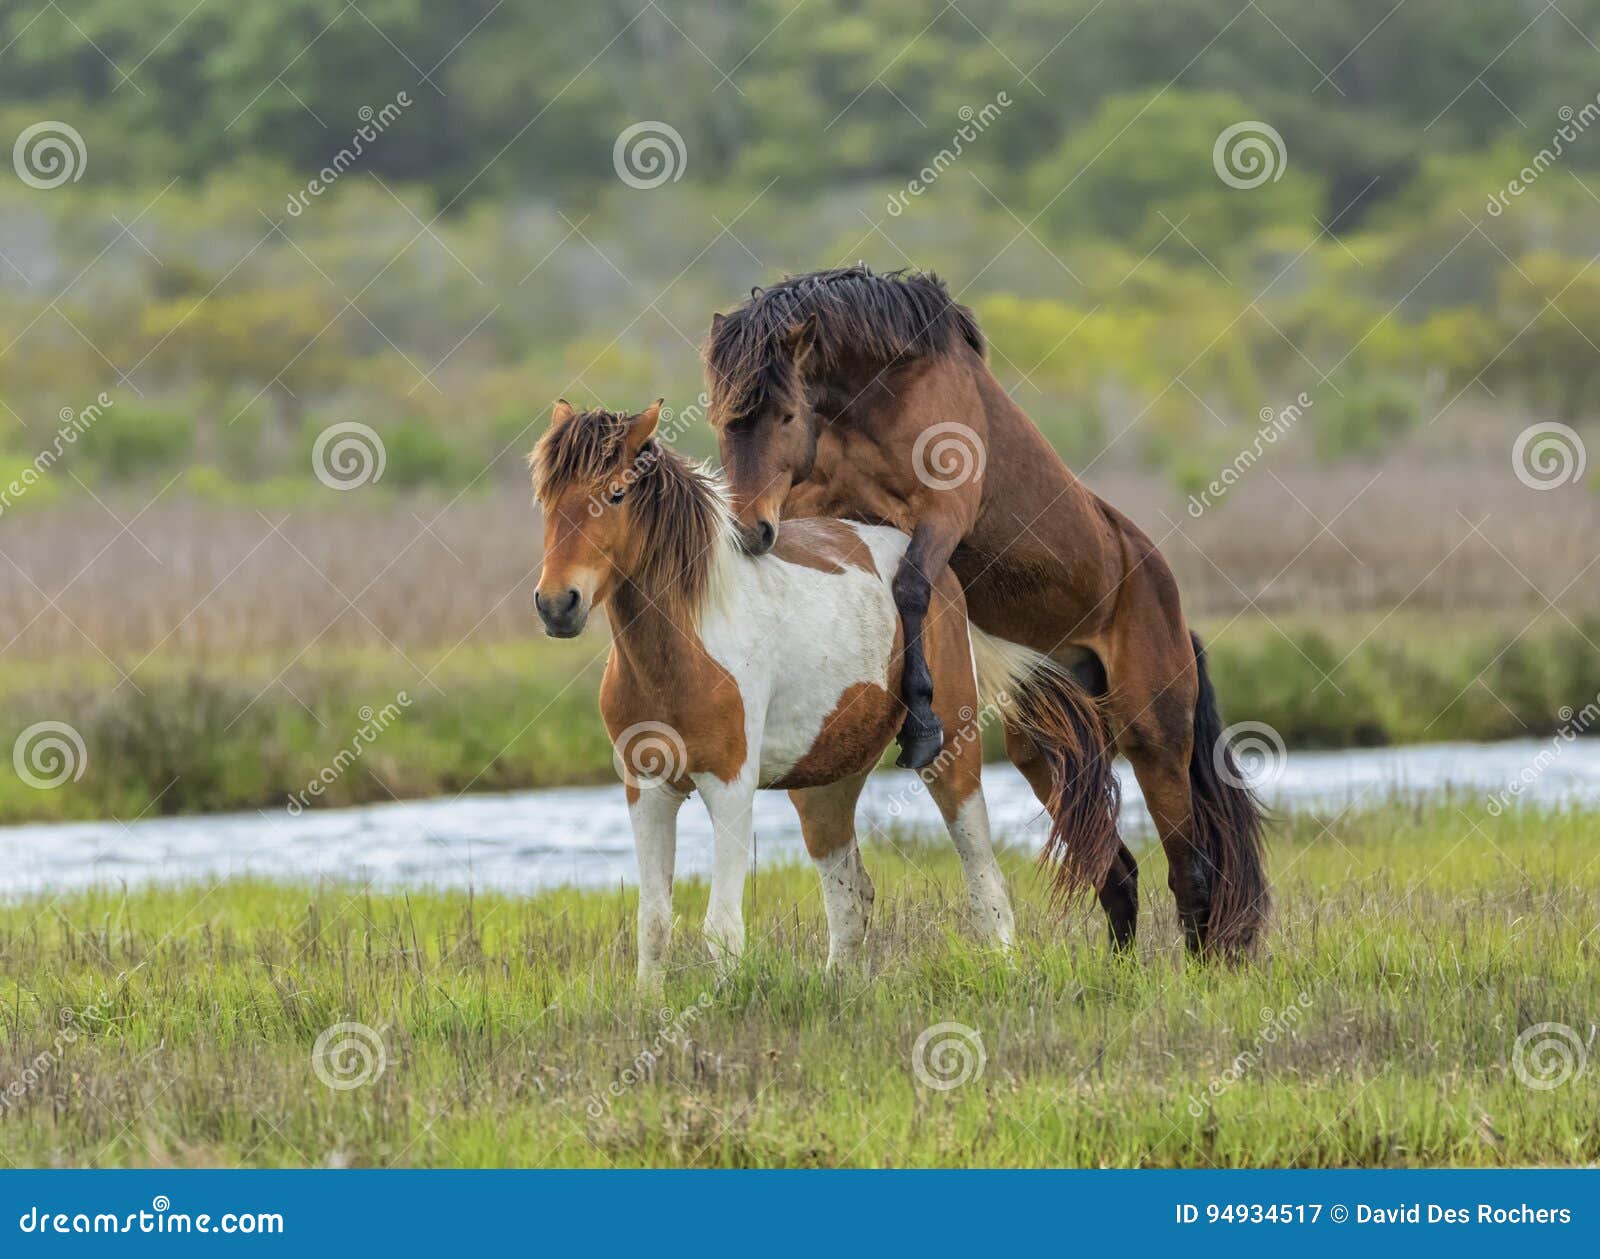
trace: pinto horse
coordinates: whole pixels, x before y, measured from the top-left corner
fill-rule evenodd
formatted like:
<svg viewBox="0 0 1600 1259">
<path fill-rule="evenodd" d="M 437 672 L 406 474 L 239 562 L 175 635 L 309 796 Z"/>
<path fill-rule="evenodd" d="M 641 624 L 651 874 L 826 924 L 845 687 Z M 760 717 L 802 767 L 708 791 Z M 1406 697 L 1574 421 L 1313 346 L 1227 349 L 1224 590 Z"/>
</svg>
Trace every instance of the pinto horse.
<svg viewBox="0 0 1600 1259">
<path fill-rule="evenodd" d="M 641 985 L 659 985 L 670 933 L 677 813 L 690 791 L 700 791 L 714 830 L 713 872 L 705 932 L 719 963 L 734 961 L 743 947 L 742 895 L 752 839 L 752 799 L 757 788 L 787 788 L 821 880 L 832 966 L 857 957 L 874 893 L 857 846 L 854 813 L 862 786 L 903 720 L 900 691 L 902 633 L 890 584 L 909 542 L 893 529 L 822 519 L 795 521 L 766 557 L 749 557 L 739 547 L 721 482 L 655 440 L 661 402 L 633 415 L 596 410 L 580 414 L 558 400 L 550 427 L 531 456 L 536 492 L 545 514 L 544 558 L 534 603 L 549 635 L 568 638 L 581 632 L 593 607 L 605 608 L 613 639 L 599 700 L 626 789 L 639 866 L 638 965 Z M 1011 943 L 1014 915 L 992 848 L 981 782 L 980 710 L 985 704 L 1032 733 L 1056 781 L 1047 857 L 1059 895 L 1087 887 L 1085 854 L 1115 844 L 1115 779 L 1107 772 L 1089 791 L 1064 789 L 1109 762 L 1093 703 L 1048 657 L 969 632 L 959 582 L 946 570 L 931 578 L 940 599 L 922 626 L 925 655 L 937 688 L 936 711 L 956 736 L 922 776 L 961 857 L 976 918 L 1002 947 Z"/>
<path fill-rule="evenodd" d="M 1187 630 L 1173 574 L 1146 533 L 1082 485 L 990 372 L 977 320 L 932 274 L 886 274 L 855 267 L 790 277 L 714 320 L 705 350 L 711 411 L 743 544 L 754 555 L 780 544 L 780 520 L 819 515 L 891 525 L 912 535 L 892 582 L 904 632 L 902 764 L 925 765 L 943 743 L 937 680 L 926 666 L 922 627 L 940 597 L 934 578 L 950 564 L 963 587 L 972 621 L 992 636 L 1049 655 L 1100 698 L 1112 740 L 1134 769 L 1169 861 L 1169 879 L 1189 950 L 1237 953 L 1251 948 L 1268 913 L 1260 811 L 1228 747 L 1199 639 Z M 1132 945 L 1137 919 L 1137 865 L 1120 841 L 1094 876 L 1115 945 Z M 1040 751 L 1026 731 L 1008 730 L 1007 752 L 1043 800 L 1056 789 Z"/>
</svg>

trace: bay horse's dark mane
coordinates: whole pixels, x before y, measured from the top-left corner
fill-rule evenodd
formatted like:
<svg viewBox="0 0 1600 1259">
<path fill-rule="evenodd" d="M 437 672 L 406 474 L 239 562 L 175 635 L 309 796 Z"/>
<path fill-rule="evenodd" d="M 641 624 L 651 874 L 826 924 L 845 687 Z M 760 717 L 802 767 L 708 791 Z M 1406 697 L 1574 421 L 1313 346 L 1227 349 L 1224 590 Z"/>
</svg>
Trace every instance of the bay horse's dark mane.
<svg viewBox="0 0 1600 1259">
<path fill-rule="evenodd" d="M 958 340 L 982 356 L 985 351 L 984 338 L 971 311 L 953 299 L 943 281 L 931 272 L 892 272 L 879 275 L 862 265 L 788 277 L 776 285 L 754 289 L 749 300 L 715 323 L 704 350 L 711 380 L 710 421 L 719 426 L 753 414 L 771 401 L 786 401 L 794 385 L 789 336 L 813 316 L 816 326 L 807 371 L 820 376 L 834 372 L 846 361 L 869 360 L 882 367 L 899 360 L 952 353 Z"/>
<path fill-rule="evenodd" d="M 547 512 L 562 492 L 575 486 L 591 491 L 590 503 L 605 505 L 605 495 L 614 487 L 625 487 L 630 518 L 639 538 L 631 580 L 655 604 L 680 624 L 692 624 L 708 599 L 719 549 L 729 541 L 725 492 L 718 478 L 652 438 L 627 464 L 626 437 L 634 416 L 598 409 L 577 414 L 545 432 L 530 457 L 536 494 Z"/>
</svg>

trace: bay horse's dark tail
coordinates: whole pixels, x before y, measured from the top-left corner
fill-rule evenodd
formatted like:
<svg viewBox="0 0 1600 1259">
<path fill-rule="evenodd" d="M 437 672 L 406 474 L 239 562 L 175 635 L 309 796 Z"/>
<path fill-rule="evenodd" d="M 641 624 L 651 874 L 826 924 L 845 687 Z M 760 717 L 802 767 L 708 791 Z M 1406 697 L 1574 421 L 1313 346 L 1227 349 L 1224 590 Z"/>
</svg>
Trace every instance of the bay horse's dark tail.
<svg viewBox="0 0 1600 1259">
<path fill-rule="evenodd" d="M 1264 865 L 1264 810 L 1241 772 L 1227 738 L 1199 636 L 1191 633 L 1198 678 L 1190 772 L 1194 841 L 1209 862 L 1212 886 L 1205 935 L 1205 951 L 1232 954 L 1247 953 L 1256 943 L 1270 911 L 1270 900 Z"/>
<path fill-rule="evenodd" d="M 999 708 L 1009 725 L 1029 734 L 1051 771 L 1051 790 L 1047 808 L 1051 827 L 1039 861 L 1049 876 L 1052 902 L 1064 908 L 1083 893 L 1095 893 L 1102 887 L 1119 850 L 1120 785 L 1113 770 L 1114 754 L 1103 718 L 1093 698 L 1064 669 L 1044 654 L 982 634 L 974 628 L 972 634 L 981 701 Z"/>
</svg>

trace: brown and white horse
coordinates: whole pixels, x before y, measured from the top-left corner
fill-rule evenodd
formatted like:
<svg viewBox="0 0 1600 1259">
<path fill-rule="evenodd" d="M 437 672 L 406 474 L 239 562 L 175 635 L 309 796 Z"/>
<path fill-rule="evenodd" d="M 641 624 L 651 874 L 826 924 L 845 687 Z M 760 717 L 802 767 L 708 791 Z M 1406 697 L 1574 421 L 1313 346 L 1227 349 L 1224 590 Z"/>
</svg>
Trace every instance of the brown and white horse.
<svg viewBox="0 0 1600 1259">
<path fill-rule="evenodd" d="M 1223 729 L 1199 642 L 1186 625 L 1173 575 L 1149 537 L 1079 482 L 986 366 L 984 340 L 973 316 L 932 274 L 880 275 L 855 267 L 795 277 L 761 291 L 727 316 L 715 315 L 706 348 L 711 409 L 743 542 L 756 555 L 778 543 L 797 516 L 845 517 L 903 528 L 913 539 L 892 583 L 905 634 L 903 764 L 924 765 L 942 746 L 939 684 L 924 665 L 919 630 L 940 599 L 933 578 L 949 565 L 958 576 L 974 623 L 997 638 L 1047 654 L 1101 698 L 1115 744 L 1134 768 L 1169 861 L 1169 879 L 1189 948 L 1234 952 L 1251 947 L 1268 912 L 1260 810 L 1239 773 Z M 1137 866 L 1129 849 L 1119 844 L 1094 876 L 1115 943 L 1131 944 L 1137 917 Z M 1008 730 L 1007 752 L 1045 801 L 1056 787 L 1027 732 Z"/>
<path fill-rule="evenodd" d="M 821 877 L 831 965 L 855 958 L 864 939 L 873 891 L 857 846 L 854 814 L 859 792 L 904 718 L 899 696 L 903 637 L 890 584 L 909 542 L 898 530 L 820 518 L 794 523 L 764 558 L 741 551 L 720 481 L 654 440 L 661 403 L 633 415 L 596 410 L 580 414 L 558 400 L 550 427 L 531 456 L 536 491 L 545 515 L 544 557 L 535 602 L 547 632 L 557 638 L 577 635 L 595 606 L 605 608 L 613 639 L 599 703 L 626 786 L 639 866 L 638 962 L 641 984 L 659 984 L 670 935 L 677 813 L 690 791 L 700 791 L 715 832 L 712 883 L 704 931 L 719 962 L 736 960 L 744 944 L 742 897 L 752 838 L 752 797 L 759 788 L 786 788 L 799 813 L 805 843 Z M 998 944 L 1009 945 L 1014 924 L 1007 892 L 993 853 L 981 784 L 980 705 L 993 704 L 1033 733 L 1061 786 L 1100 766 L 1094 791 L 1055 792 L 1048 860 L 1057 893 L 1072 894 L 1115 841 L 1115 783 L 1093 703 L 1040 654 L 970 634 L 959 584 L 948 570 L 932 577 L 940 598 L 922 628 L 940 719 L 955 736 L 923 776 L 961 856 L 977 921 Z"/>
</svg>

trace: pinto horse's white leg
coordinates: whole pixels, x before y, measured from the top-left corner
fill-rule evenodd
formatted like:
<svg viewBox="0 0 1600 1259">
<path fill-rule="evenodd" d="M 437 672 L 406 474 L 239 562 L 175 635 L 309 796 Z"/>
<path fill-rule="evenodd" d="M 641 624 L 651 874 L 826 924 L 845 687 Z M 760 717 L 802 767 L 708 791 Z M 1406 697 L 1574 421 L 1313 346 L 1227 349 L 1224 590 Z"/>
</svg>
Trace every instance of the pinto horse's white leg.
<svg viewBox="0 0 1600 1259">
<path fill-rule="evenodd" d="M 737 962 L 743 950 L 745 939 L 742 903 L 753 833 L 752 811 L 755 786 L 753 773 L 726 784 L 712 775 L 696 775 L 695 782 L 710 814 L 713 830 L 713 863 L 710 897 L 703 929 L 714 959 L 724 971 Z"/>
<path fill-rule="evenodd" d="M 639 896 L 637 922 L 638 946 L 638 978 L 641 989 L 658 992 L 662 985 L 665 958 L 670 941 L 672 918 L 671 897 L 675 863 L 677 814 L 686 796 L 664 783 L 641 786 L 636 800 L 629 807 L 634 836 L 639 879 Z"/>
<path fill-rule="evenodd" d="M 875 890 L 863 864 L 856 838 L 855 807 L 867 775 L 863 774 L 828 785 L 790 791 L 790 797 L 799 815 L 805 842 L 818 870 L 829 931 L 828 968 L 854 963 L 866 935 Z"/>
<path fill-rule="evenodd" d="M 985 801 L 981 790 L 973 790 L 964 801 L 946 808 L 946 800 L 939 800 L 949 833 L 962 861 L 968 886 L 970 906 L 979 923 L 1002 948 L 1009 949 L 1014 938 L 1014 918 L 1007 888 L 994 853 Z"/>
</svg>

